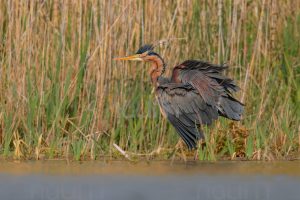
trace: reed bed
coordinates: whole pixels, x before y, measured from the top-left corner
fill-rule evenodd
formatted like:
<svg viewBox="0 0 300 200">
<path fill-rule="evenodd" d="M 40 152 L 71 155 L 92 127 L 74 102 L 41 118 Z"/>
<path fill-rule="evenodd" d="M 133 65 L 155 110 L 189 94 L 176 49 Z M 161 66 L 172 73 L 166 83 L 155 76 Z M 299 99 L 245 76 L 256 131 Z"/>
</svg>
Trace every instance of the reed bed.
<svg viewBox="0 0 300 200">
<path fill-rule="evenodd" d="M 184 38 L 180 40 L 174 40 L 168 45 L 157 49 L 168 64 L 167 74 L 170 74 L 172 67 L 189 58 L 205 60 L 215 63 L 229 63 L 230 69 L 225 73 L 237 80 L 242 89 L 236 97 L 246 104 L 244 119 L 240 122 L 232 122 L 222 118 L 209 128 L 204 127 L 206 134 L 206 142 L 197 151 L 199 160 L 239 159 L 264 160 L 299 158 L 300 142 L 300 89 L 300 0 L 277 0 L 193 0 L 161 1 L 157 0 L 141 1 L 137 0 L 103 1 L 92 0 L 70 1 L 65 0 L 29 1 L 0 1 L 0 154 L 5 157 L 19 159 L 51 159 L 56 158 L 82 160 L 87 159 L 118 158 L 122 156 L 118 148 L 133 157 L 159 158 L 167 159 L 173 156 L 184 157 L 192 153 L 187 151 L 174 153 L 174 148 L 179 138 L 173 128 L 161 116 L 153 94 L 148 74 L 148 65 L 142 63 L 124 62 L 115 62 L 111 58 L 134 53 L 141 44 L 156 42 L 161 39 Z"/>
</svg>

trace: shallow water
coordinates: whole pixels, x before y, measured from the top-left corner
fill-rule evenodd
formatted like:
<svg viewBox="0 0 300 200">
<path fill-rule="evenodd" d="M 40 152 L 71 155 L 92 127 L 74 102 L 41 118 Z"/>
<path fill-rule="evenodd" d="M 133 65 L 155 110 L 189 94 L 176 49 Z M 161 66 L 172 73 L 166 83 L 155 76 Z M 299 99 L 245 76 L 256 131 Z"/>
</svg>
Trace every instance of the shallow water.
<svg viewBox="0 0 300 200">
<path fill-rule="evenodd" d="M 88 200 L 101 199 L 122 199 L 126 200 L 155 199 L 170 199 L 174 200 L 185 199 L 193 200 L 204 199 L 208 199 L 212 200 L 217 199 L 229 200 L 240 199 L 258 200 L 265 199 L 299 199 L 300 193 L 300 161 L 286 162 L 215 162 L 211 163 L 201 162 L 177 162 L 173 163 L 169 162 L 160 162 L 154 161 L 149 163 L 141 162 L 136 164 L 122 161 L 106 162 L 84 162 L 80 163 L 76 162 L 68 163 L 61 161 L 21 162 L 19 163 L 1 161 L 0 168 L 0 199 L 20 199 L 25 200 L 34 199 L 38 200 L 55 199 L 70 199 L 75 200 L 84 199 Z"/>
</svg>

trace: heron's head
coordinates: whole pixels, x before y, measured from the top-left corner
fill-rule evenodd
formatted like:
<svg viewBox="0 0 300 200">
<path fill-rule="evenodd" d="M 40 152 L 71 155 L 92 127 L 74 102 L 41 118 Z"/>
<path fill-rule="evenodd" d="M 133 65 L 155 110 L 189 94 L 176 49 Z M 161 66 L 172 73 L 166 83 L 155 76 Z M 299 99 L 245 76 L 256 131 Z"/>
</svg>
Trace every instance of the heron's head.
<svg viewBox="0 0 300 200">
<path fill-rule="evenodd" d="M 158 54 L 153 51 L 154 47 L 153 45 L 146 44 L 139 48 L 137 52 L 133 55 L 128 56 L 124 57 L 116 58 L 113 60 L 128 60 L 141 61 L 150 62 L 154 62 L 158 59 L 162 60 L 162 59 L 159 54 Z"/>
</svg>

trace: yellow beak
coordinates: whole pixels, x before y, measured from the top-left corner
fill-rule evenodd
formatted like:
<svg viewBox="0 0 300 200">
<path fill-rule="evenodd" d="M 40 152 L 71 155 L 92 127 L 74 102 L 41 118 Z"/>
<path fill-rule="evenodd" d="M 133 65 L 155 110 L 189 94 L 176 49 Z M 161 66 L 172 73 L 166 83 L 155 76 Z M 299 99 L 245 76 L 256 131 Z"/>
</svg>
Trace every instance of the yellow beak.
<svg viewBox="0 0 300 200">
<path fill-rule="evenodd" d="M 139 61 L 143 61 L 138 54 L 130 56 L 129 56 L 117 58 L 114 58 L 114 60 L 132 60 Z"/>
</svg>

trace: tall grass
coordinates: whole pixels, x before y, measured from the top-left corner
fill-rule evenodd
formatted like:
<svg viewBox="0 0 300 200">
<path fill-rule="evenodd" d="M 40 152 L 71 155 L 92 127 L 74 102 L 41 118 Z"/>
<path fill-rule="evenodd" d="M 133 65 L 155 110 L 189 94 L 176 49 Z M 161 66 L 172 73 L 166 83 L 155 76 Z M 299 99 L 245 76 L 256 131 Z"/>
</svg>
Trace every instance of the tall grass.
<svg viewBox="0 0 300 200">
<path fill-rule="evenodd" d="M 300 149 L 300 108 L 300 77 L 300 1 L 288 0 L 282 1 L 260 0 L 230 0 L 144 1 L 135 0 L 111 1 L 66 1 L 50 0 L 48 1 L 0 1 L 0 154 L 6 157 L 25 158 L 37 158 L 96 159 L 104 156 L 119 157 L 120 153 L 113 147 L 114 143 L 133 155 L 157 156 L 165 158 L 171 155 L 178 138 L 173 128 L 161 116 L 153 94 L 148 75 L 148 66 L 141 63 L 130 63 L 114 62 L 111 58 L 132 53 L 141 45 L 165 38 L 186 38 L 186 40 L 174 40 L 169 46 L 160 48 L 159 52 L 166 60 L 169 74 L 173 66 L 189 58 L 206 60 L 216 63 L 226 62 L 231 66 L 228 75 L 235 78 L 243 90 L 236 96 L 247 104 L 243 121 L 239 123 L 232 123 L 224 119 L 219 120 L 209 129 L 205 128 L 206 134 L 206 144 L 198 151 L 199 159 L 210 160 L 225 158 L 235 159 L 239 157 L 249 159 L 268 160 L 294 157 Z"/>
</svg>

